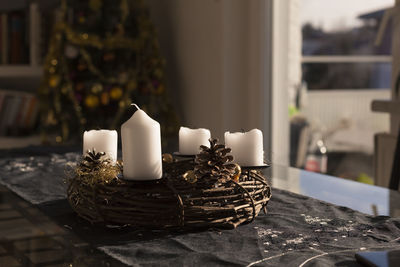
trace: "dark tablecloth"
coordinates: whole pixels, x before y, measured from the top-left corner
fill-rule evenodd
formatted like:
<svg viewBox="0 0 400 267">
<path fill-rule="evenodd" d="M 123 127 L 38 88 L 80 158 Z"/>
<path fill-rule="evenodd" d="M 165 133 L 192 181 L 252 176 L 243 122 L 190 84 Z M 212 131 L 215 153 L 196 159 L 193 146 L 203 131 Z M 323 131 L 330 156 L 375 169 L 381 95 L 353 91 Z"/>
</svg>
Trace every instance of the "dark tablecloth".
<svg viewBox="0 0 400 267">
<path fill-rule="evenodd" d="M 59 154 L 48 152 L 39 154 L 34 151 L 27 155 L 27 152 L 4 154 L 0 159 L 0 183 L 26 200 L 38 206 L 47 215 L 60 224 L 70 229 L 98 249 L 128 265 L 137 266 L 212 266 L 216 265 L 237 266 L 274 266 L 278 265 L 291 266 L 358 266 L 354 259 L 354 252 L 365 250 L 375 250 L 400 248 L 400 219 L 380 216 L 374 217 L 343 207 L 337 206 L 311 198 L 272 188 L 272 198 L 268 205 L 268 215 L 261 214 L 253 223 L 241 226 L 234 230 L 207 229 L 196 232 L 170 231 L 153 231 L 127 228 L 119 228 L 94 226 L 89 224 L 75 215 L 66 201 L 66 185 L 64 181 L 66 174 L 76 163 L 80 155 L 76 153 Z"/>
</svg>

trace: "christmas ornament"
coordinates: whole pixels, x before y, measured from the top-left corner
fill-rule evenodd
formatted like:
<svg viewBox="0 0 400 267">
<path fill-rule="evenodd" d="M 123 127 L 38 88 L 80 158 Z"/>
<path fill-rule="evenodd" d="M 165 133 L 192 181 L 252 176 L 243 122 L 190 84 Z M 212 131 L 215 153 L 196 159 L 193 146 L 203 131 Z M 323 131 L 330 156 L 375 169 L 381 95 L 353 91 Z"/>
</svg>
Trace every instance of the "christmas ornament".
<svg viewBox="0 0 400 267">
<path fill-rule="evenodd" d="M 161 79 L 163 75 L 163 73 L 161 69 L 158 68 L 154 70 L 154 76 L 157 78 Z"/>
<path fill-rule="evenodd" d="M 63 94 L 67 94 L 68 92 L 69 91 L 67 86 L 63 86 L 61 89 L 61 91 Z"/>
<path fill-rule="evenodd" d="M 125 34 L 125 30 L 123 24 L 118 24 L 116 27 L 116 35 L 119 36 L 123 36 Z"/>
<path fill-rule="evenodd" d="M 57 87 L 60 81 L 60 76 L 56 75 L 53 75 L 49 78 L 48 83 L 49 81 L 49 86 L 54 88 Z"/>
<path fill-rule="evenodd" d="M 111 99 L 116 100 L 120 99 L 122 97 L 123 91 L 120 87 L 113 87 L 110 92 L 110 95 Z"/>
<path fill-rule="evenodd" d="M 99 104 L 99 100 L 97 96 L 93 95 L 90 95 L 85 98 L 85 105 L 90 108 L 94 108 L 98 106 Z"/>
<path fill-rule="evenodd" d="M 127 83 L 126 87 L 128 91 L 132 91 L 136 89 L 137 88 L 137 84 L 135 80 L 131 80 Z"/>
<path fill-rule="evenodd" d="M 101 9 L 102 5 L 102 0 L 90 0 L 89 3 L 90 10 L 91 8 L 94 11 L 99 11 Z"/>
<path fill-rule="evenodd" d="M 57 120 L 55 119 L 54 112 L 52 112 L 52 111 L 48 113 L 46 119 L 46 123 L 50 125 L 55 125 L 57 124 Z"/>
<path fill-rule="evenodd" d="M 83 71 L 87 69 L 87 65 L 85 63 L 81 62 L 80 62 L 77 67 L 77 68 L 79 71 Z"/>
<path fill-rule="evenodd" d="M 164 84 L 163 86 L 162 84 L 160 85 L 156 88 L 156 92 L 154 93 L 159 94 L 163 94 L 165 90 Z"/>
<path fill-rule="evenodd" d="M 119 105 L 120 109 L 123 109 L 127 106 L 125 101 L 119 101 Z M 143 111 L 143 108 L 142 109 Z"/>
<path fill-rule="evenodd" d="M 56 68 L 52 66 L 53 67 L 49 67 L 48 71 L 50 74 L 54 74 L 56 72 Z"/>
<path fill-rule="evenodd" d="M 86 18 L 82 15 L 81 14 L 78 18 L 78 22 L 81 24 L 84 24 L 86 20 Z"/>
<path fill-rule="evenodd" d="M 101 95 L 101 104 L 105 106 L 109 104 L 109 94 L 107 92 L 103 92 Z"/>
<path fill-rule="evenodd" d="M 128 78 L 128 74 L 127 72 L 123 72 L 119 74 L 118 79 L 119 83 L 121 84 L 125 84 L 127 82 Z"/>
<path fill-rule="evenodd" d="M 78 83 L 76 83 L 75 88 L 76 91 L 82 91 L 83 90 L 85 86 L 84 83 L 80 82 Z"/>
<path fill-rule="evenodd" d="M 103 59 L 105 62 L 109 62 L 114 60 L 115 58 L 115 54 L 110 52 L 108 52 L 103 55 Z"/>
<path fill-rule="evenodd" d="M 64 53 L 67 58 L 76 58 L 79 52 L 77 48 L 74 46 L 70 45 L 66 45 L 65 48 Z"/>
<path fill-rule="evenodd" d="M 91 91 L 93 94 L 99 94 L 103 89 L 103 85 L 99 83 L 96 83 L 92 86 Z"/>
</svg>

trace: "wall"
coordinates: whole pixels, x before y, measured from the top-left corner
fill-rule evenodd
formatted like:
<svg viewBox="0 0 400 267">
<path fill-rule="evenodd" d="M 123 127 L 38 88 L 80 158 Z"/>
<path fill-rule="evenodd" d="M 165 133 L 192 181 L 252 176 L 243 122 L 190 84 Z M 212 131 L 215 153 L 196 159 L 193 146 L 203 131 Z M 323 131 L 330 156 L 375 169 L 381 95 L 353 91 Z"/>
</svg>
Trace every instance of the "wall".
<svg viewBox="0 0 400 267">
<path fill-rule="evenodd" d="M 263 120 L 262 93 L 263 80 L 261 59 L 260 24 L 259 17 L 261 13 L 260 8 L 265 1 L 257 0 L 253 1 L 231 0 L 150 0 L 149 2 L 153 19 L 158 30 L 162 52 L 167 61 L 167 70 L 168 82 L 174 102 L 177 107 L 182 118 L 182 124 L 191 127 L 203 127 L 210 128 L 215 137 L 222 138 L 224 131 L 248 130 L 256 127 L 264 130 L 265 135 L 269 133 Z"/>
</svg>

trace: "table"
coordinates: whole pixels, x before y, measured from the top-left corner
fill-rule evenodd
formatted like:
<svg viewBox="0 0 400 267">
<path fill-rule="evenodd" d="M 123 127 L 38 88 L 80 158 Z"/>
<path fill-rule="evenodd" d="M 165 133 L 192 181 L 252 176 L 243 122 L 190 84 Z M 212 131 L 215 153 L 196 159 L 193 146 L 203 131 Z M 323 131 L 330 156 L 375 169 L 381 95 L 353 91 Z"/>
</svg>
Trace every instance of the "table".
<svg viewBox="0 0 400 267">
<path fill-rule="evenodd" d="M 310 172 L 300 169 L 274 164 L 272 169 L 265 172 L 266 176 L 271 178 L 273 187 L 304 195 L 338 205 L 347 207 L 371 215 L 379 215 L 395 217 L 400 217 L 400 192 L 391 190 L 387 188 L 365 184 L 349 180 L 317 173 Z"/>
<path fill-rule="evenodd" d="M 30 150 L 13 150 L 0 152 L 0 238 L 0 266 L 63 266 L 71 264 L 75 266 L 170 266 L 273 266 L 280 265 L 291 266 L 332 265 L 355 266 L 354 253 L 361 250 L 391 249 L 400 248 L 400 218 L 395 218 L 399 215 L 400 193 L 381 188 L 277 165 L 265 171 L 267 176 L 271 178 L 273 196 L 268 206 L 268 214 L 259 216 L 253 223 L 241 226 L 234 230 L 209 229 L 189 232 L 179 231 L 150 231 L 128 228 L 103 227 L 92 225 L 74 215 L 65 198 L 65 167 L 76 162 L 79 157 L 78 153 L 54 153 L 63 151 L 56 149 L 35 148 Z M 374 213 L 389 216 L 369 216 Z"/>
</svg>

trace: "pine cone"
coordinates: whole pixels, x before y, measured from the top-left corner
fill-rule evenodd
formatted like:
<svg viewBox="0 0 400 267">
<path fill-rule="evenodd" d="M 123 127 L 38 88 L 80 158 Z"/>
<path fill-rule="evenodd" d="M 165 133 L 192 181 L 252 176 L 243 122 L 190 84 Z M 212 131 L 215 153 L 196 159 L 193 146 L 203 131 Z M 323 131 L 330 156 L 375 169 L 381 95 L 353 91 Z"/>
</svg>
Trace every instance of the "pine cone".
<svg viewBox="0 0 400 267">
<path fill-rule="evenodd" d="M 106 158 L 108 157 L 103 157 L 105 156 L 105 152 L 96 152 L 95 149 L 91 150 L 89 149 L 85 155 L 80 163 L 80 167 L 83 172 L 91 172 L 91 171 L 99 169 L 101 165 L 106 164 L 104 165 L 111 163 L 110 159 Z"/>
<path fill-rule="evenodd" d="M 229 148 L 225 148 L 225 146 L 221 144 L 217 144 L 218 139 L 209 139 L 210 147 L 201 146 L 201 152 L 196 156 L 195 161 L 195 174 L 198 180 L 203 180 L 208 181 L 212 183 L 223 183 L 231 179 L 231 177 L 235 172 L 235 164 L 229 163 L 233 160 L 232 156 L 227 154 L 232 150 Z"/>
</svg>

